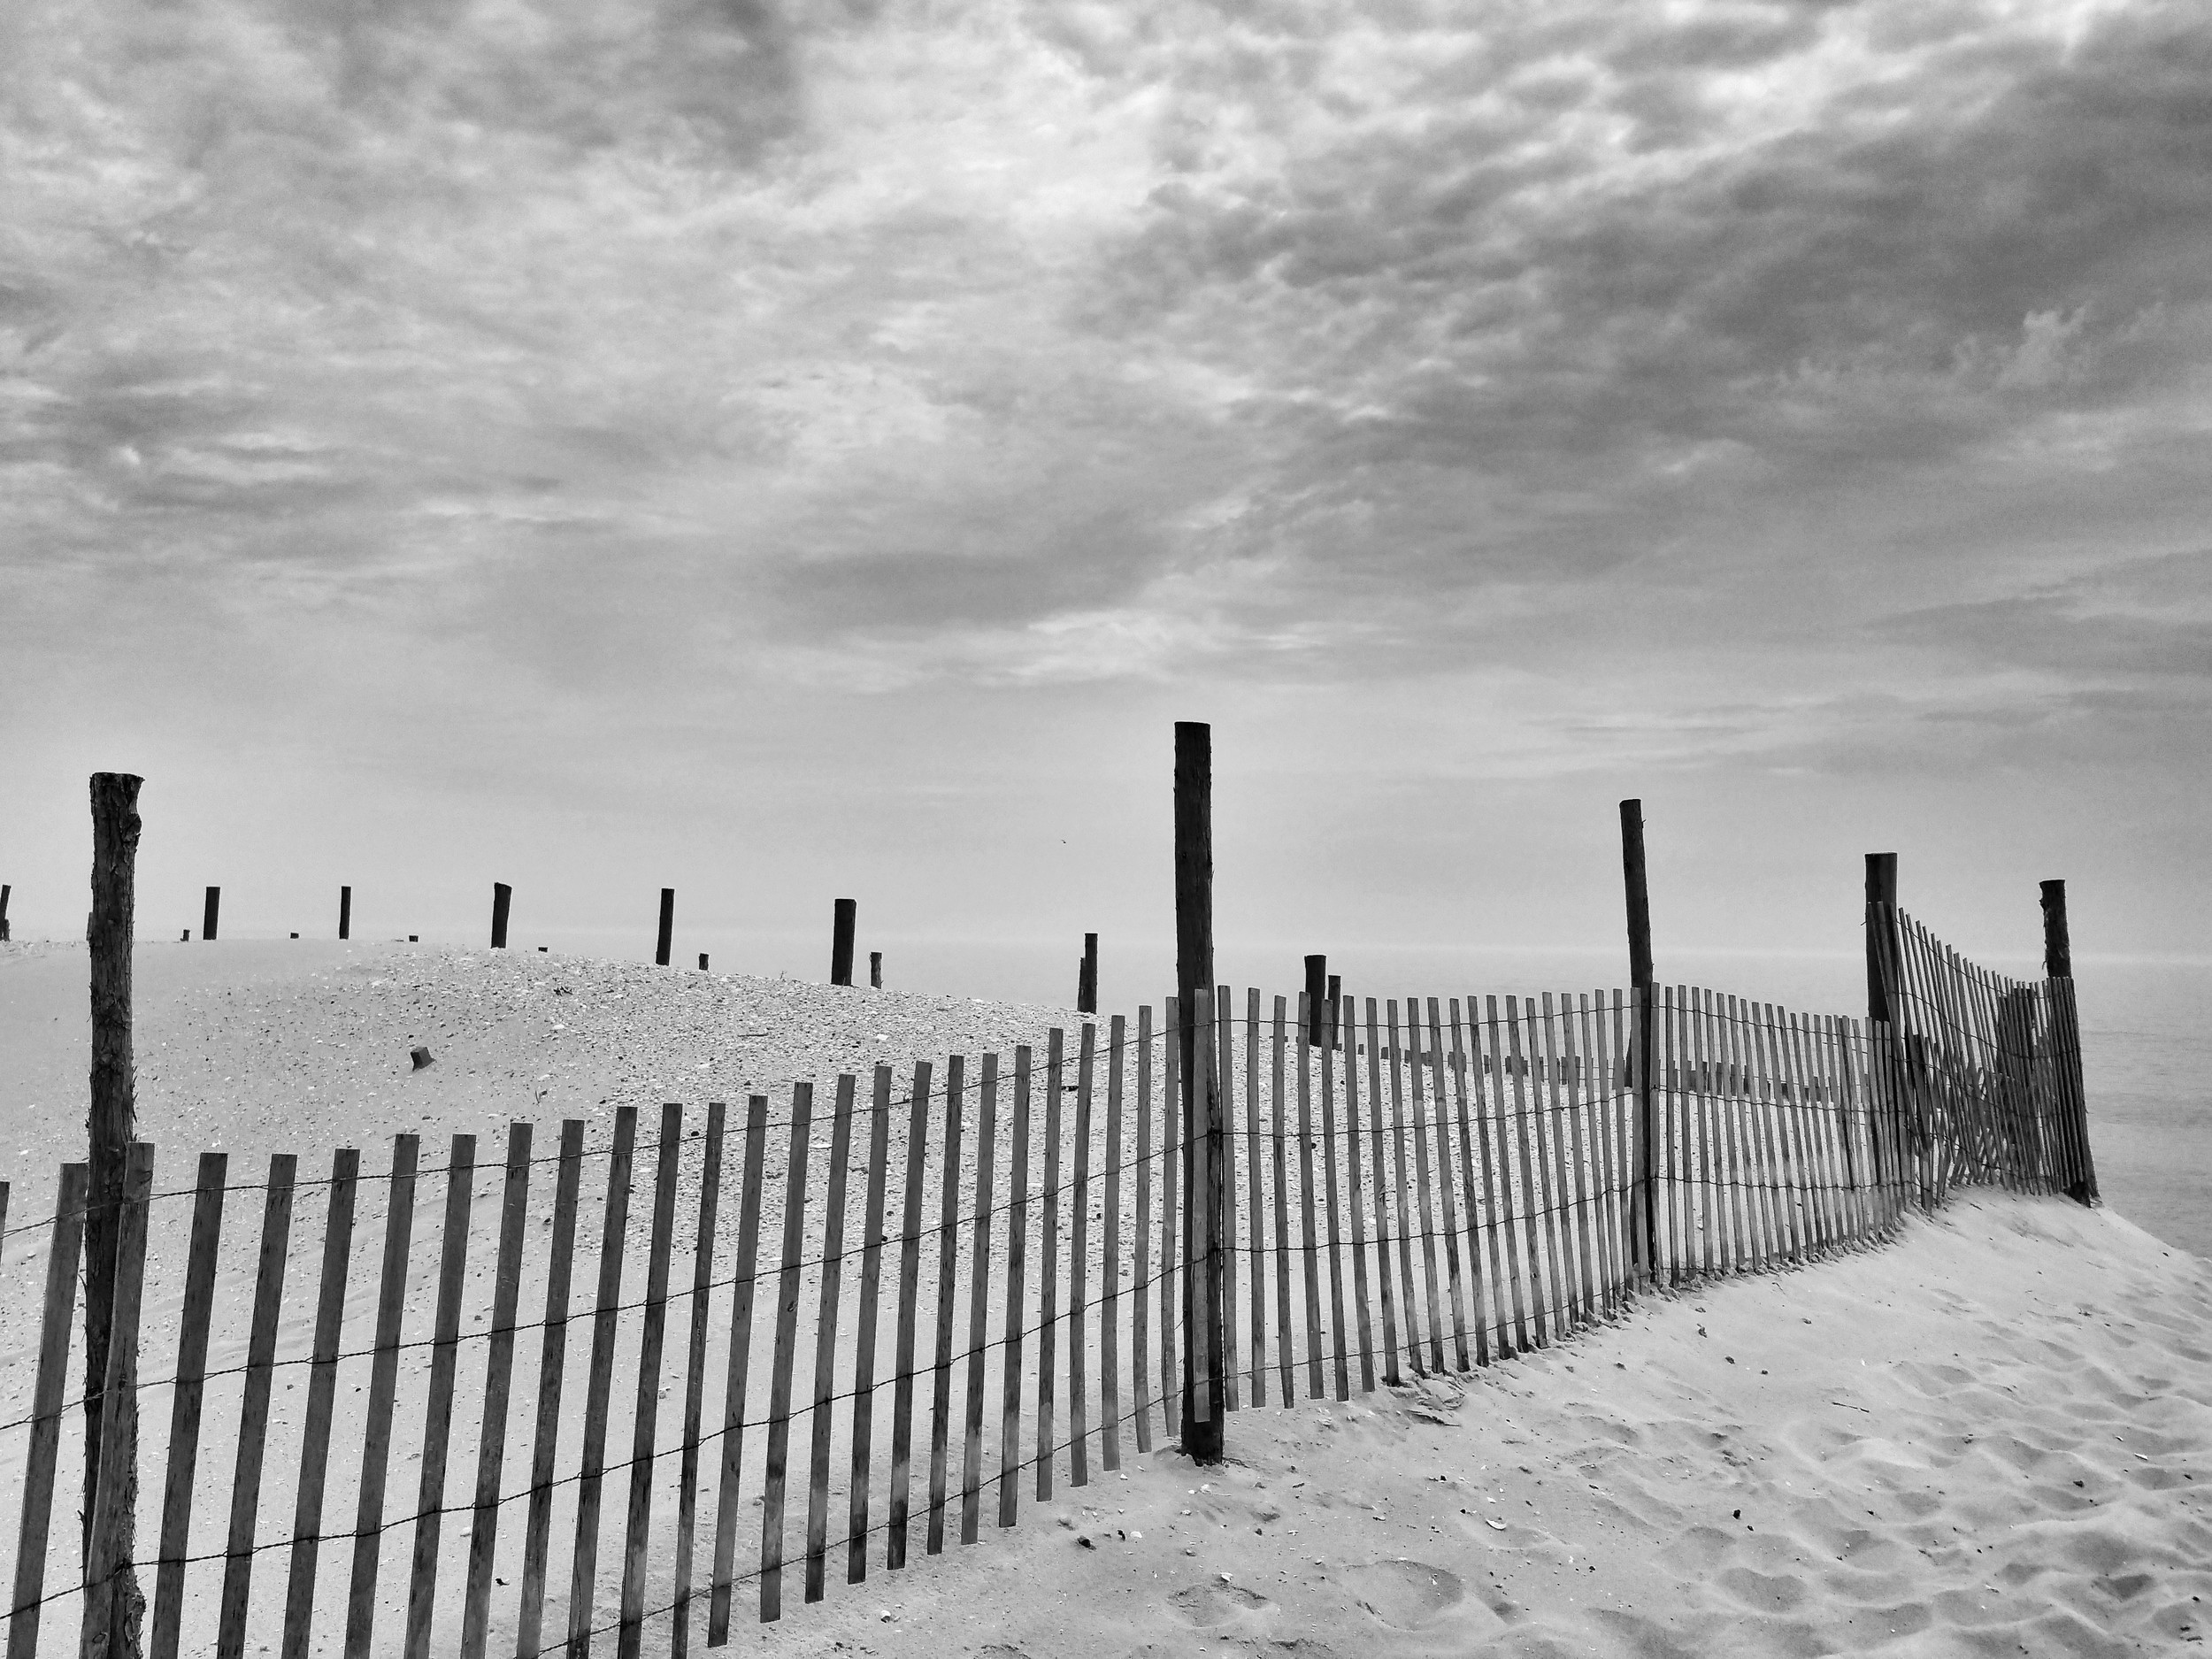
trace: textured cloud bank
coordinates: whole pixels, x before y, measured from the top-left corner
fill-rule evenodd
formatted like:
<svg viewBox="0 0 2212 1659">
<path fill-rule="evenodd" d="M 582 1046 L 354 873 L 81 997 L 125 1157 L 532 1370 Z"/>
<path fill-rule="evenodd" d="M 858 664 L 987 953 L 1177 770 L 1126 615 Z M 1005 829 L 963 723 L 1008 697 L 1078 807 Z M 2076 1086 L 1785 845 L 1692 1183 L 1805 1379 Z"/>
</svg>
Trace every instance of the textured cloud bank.
<svg viewBox="0 0 2212 1659">
<path fill-rule="evenodd" d="M 774 680 L 922 698 L 973 687 L 1293 687 L 1396 716 L 1432 681 L 1487 728 L 1406 768 L 1538 770 L 1662 763 L 1836 771 L 2006 764 L 2040 743 L 2095 767 L 2172 762 L 2177 730 L 2206 712 L 2208 349 L 2212 341 L 2212 41 L 2192 4 L 415 4 L 374 8 L 217 0 L 87 8 L 50 0 L 0 19 L 0 594 L 18 624 L 0 681 L 23 721 L 86 684 L 96 640 L 124 646 L 132 696 L 272 732 L 295 718 L 378 754 L 463 720 L 526 726 L 551 709 L 603 735 L 681 685 L 708 706 Z"/>
</svg>

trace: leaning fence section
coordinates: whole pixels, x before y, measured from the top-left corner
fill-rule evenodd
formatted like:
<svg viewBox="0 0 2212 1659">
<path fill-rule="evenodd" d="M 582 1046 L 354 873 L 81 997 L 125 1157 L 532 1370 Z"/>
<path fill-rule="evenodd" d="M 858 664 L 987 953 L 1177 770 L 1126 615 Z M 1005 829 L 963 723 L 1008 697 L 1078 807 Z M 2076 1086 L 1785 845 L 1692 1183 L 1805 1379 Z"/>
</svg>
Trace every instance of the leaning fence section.
<svg viewBox="0 0 2212 1659">
<path fill-rule="evenodd" d="M 1804 1259 L 1871 1240 L 1962 1182 L 2092 1191 L 2070 981 L 2022 986 L 1966 964 L 1906 916 L 1870 916 L 1890 932 L 1887 1021 L 1810 1016 L 1690 987 L 1501 997 L 1286 999 L 1228 990 L 1053 1033 L 1043 1052 L 958 1056 L 744 1102 L 562 1124 L 549 1143 L 519 1123 L 495 1156 L 458 1135 L 430 1162 L 408 1134 L 373 1168 L 351 1148 L 308 1171 L 288 1154 L 248 1172 L 210 1153 L 174 1187 L 138 1159 L 122 1265 L 134 1326 L 115 1337 L 104 1395 L 70 1397 L 85 1171 L 65 1169 L 51 1223 L 1 1220 L 9 1262 L 47 1252 L 0 1407 L 0 1477 L 18 1490 L 7 1659 L 63 1651 L 126 1573 L 149 1600 L 148 1653 L 407 1654 L 681 1653 L 725 1642 L 733 1625 L 964 1544 L 1179 1434 L 1194 1291 L 1219 1298 L 1221 1348 L 1198 1356 L 1232 1411 L 1285 1406 L 1495 1362 L 1614 1315 L 1637 1290 Z M 84 1469 L 87 1419 L 110 1420 L 127 1389 L 139 1417 L 135 1527 L 56 1527 L 54 1512 L 117 1516 L 126 1467 Z M 1193 1132 L 1180 1071 L 1194 1054 L 1218 1069 L 1218 1139 Z M 1217 1227 L 1194 1228 L 1193 1183 L 1220 1171 Z"/>
</svg>

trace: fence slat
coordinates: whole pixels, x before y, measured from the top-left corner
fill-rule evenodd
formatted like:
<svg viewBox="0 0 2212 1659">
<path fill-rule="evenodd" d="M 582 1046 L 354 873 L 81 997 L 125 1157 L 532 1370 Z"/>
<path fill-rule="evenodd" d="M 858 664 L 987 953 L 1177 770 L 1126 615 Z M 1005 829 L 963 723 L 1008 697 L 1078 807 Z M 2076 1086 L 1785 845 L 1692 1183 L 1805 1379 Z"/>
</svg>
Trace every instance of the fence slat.
<svg viewBox="0 0 2212 1659">
<path fill-rule="evenodd" d="M 1452 1093 L 1459 1144 L 1459 1165 L 1465 1212 L 1465 1228 L 1476 1363 L 1486 1366 L 1493 1360 L 1491 1337 L 1493 1317 L 1486 1294 L 1486 1283 L 1483 1267 L 1484 1238 L 1490 1231 L 1483 1225 L 1475 1147 L 1476 1134 L 1471 1118 L 1469 1093 L 1471 1075 L 1463 1035 L 1462 1000 L 1456 996 L 1448 1000 Z M 1494 1286 L 1494 1263 L 1487 1285 Z M 1475 1081 L 1478 1105 L 1479 1101 L 1479 1080 Z"/>
<path fill-rule="evenodd" d="M 1007 1290 L 1003 1315 L 1003 1362 L 997 1525 L 1002 1527 L 1014 1525 L 1018 1500 L 1018 1429 L 1020 1412 L 1022 1329 L 1025 1282 L 1030 1116 L 1031 1051 L 1025 1044 L 1016 1048 L 1014 1117 L 1007 1255 Z"/>
<path fill-rule="evenodd" d="M 6 1659 L 36 1659 L 55 1472 L 76 1296 L 88 1179 L 88 1164 L 70 1162 L 61 1167 L 42 1310 L 40 1353 L 35 1379 L 18 1529 L 18 1544 Z"/>
<path fill-rule="evenodd" d="M 1305 1328 L 1308 1398 L 1324 1398 L 1324 1336 L 1320 1302 L 1318 1245 L 1314 1202 L 1314 1172 L 1313 1095 L 1310 1057 L 1314 1051 L 1310 1037 L 1316 1011 L 1302 992 L 1297 1008 L 1296 1071 L 1298 1110 L 1300 1236 Z"/>
<path fill-rule="evenodd" d="M 1385 1383 L 1396 1386 L 1402 1379 L 1400 1363 L 1399 1299 L 1394 1286 L 1391 1244 L 1394 1202 L 1402 1194 L 1402 1183 L 1392 1182 L 1386 1146 L 1393 1141 L 1402 1148 L 1402 1137 L 1386 1137 L 1382 1108 L 1381 1056 L 1376 998 L 1366 999 L 1366 1051 L 1368 1061 L 1368 1100 L 1371 1149 L 1370 1170 L 1372 1185 L 1377 1281 L 1381 1309 L 1383 1375 Z M 1358 1047 L 1358 1021 L 1350 1022 L 1352 1035 L 1347 1055 L 1356 1061 Z"/>
<path fill-rule="evenodd" d="M 990 1264 L 990 1227 L 995 1200 L 995 1170 L 998 1071 L 996 1053 L 982 1056 L 976 1146 L 975 1212 L 972 1228 L 968 1359 L 965 1382 L 961 1537 L 964 1545 L 979 1540 Z M 1115 1018 L 1118 1033 L 1121 1016 Z"/>
<path fill-rule="evenodd" d="M 552 1507 L 583 1145 L 584 1121 L 572 1118 L 563 1122 L 551 1225 L 533 1447 L 530 1496 L 526 1518 L 524 1560 L 518 1599 L 517 1659 L 534 1659 L 541 1651 L 543 1603 L 549 1552 Z"/>
<path fill-rule="evenodd" d="M 1120 1179 L 1124 1152 L 1123 1056 L 1125 1039 L 1125 1017 L 1115 1014 L 1110 1023 L 1107 1073 L 1107 1121 L 1104 1150 L 1104 1192 L 1100 1329 L 1100 1375 L 1102 1466 L 1110 1472 L 1121 1466 L 1119 1427 L 1122 1407 L 1119 1379 L 1118 1307 L 1121 1248 Z M 979 1210 L 986 1202 L 979 1194 Z"/>
<path fill-rule="evenodd" d="M 1450 1125 L 1440 1002 L 1434 997 L 1428 999 L 1429 1033 L 1427 1067 L 1431 1074 L 1430 1094 L 1432 1100 L 1431 1136 L 1435 1159 L 1435 1174 L 1440 1199 L 1454 1339 L 1454 1356 L 1456 1369 L 1463 1372 L 1470 1368 L 1465 1291 L 1463 1277 L 1456 1197 L 1454 1189 L 1450 1150 Z M 1409 1024 L 1417 1023 L 1409 1009 Z"/>
<path fill-rule="evenodd" d="M 871 1496 L 875 1356 L 879 1333 L 881 1261 L 885 1239 L 883 1225 L 889 1159 L 888 1135 L 893 1075 L 890 1066 L 879 1064 L 873 1072 L 859 1304 L 856 1327 L 849 1502 L 847 1582 L 865 1581 Z"/>
<path fill-rule="evenodd" d="M 760 1555 L 760 1622 L 773 1622 L 780 1617 L 792 1366 L 795 1351 L 797 1309 L 801 1295 L 805 1207 L 805 1176 L 811 1123 L 812 1085 L 795 1082 L 787 1133 L 781 1263 L 779 1279 L 763 1486 Z"/>
<path fill-rule="evenodd" d="M 1330 1301 L 1330 1356 L 1337 1401 L 1349 1400 L 1350 1341 L 1348 1337 L 1337 1155 L 1338 1142 L 1334 1051 L 1327 1034 L 1333 1021 L 1329 1013 L 1315 1009 L 1309 1015 L 1318 1017 L 1324 1034 L 1323 1046 L 1315 1051 L 1310 1041 L 1302 1045 L 1302 1052 L 1316 1051 L 1319 1065 L 1322 1128 L 1320 1148 L 1323 1172 L 1323 1196 Z"/>
<path fill-rule="evenodd" d="M 1353 1279 L 1352 1298 L 1363 1393 L 1371 1393 L 1375 1386 L 1374 1336 L 1365 1216 L 1366 1203 L 1361 1169 L 1361 1144 L 1357 1075 L 1357 1048 L 1356 1023 L 1344 1018 L 1350 1000 L 1340 995 L 1331 1004 L 1328 1024 L 1332 1048 L 1338 1045 L 1340 1033 L 1351 1029 L 1351 1040 L 1341 1044 L 1344 1102 L 1344 1140 L 1347 1187 L 1350 1216 Z"/>
<path fill-rule="evenodd" d="M 403 1642 L 406 1659 L 426 1659 L 442 1528 L 445 1474 L 449 1440 L 461 1297 L 465 1269 L 475 1146 L 473 1134 L 455 1134 L 450 1142 L 434 1331 Z"/>
<path fill-rule="evenodd" d="M 131 1565 L 134 1540 L 126 1532 L 127 1505 L 136 1488 L 138 1362 L 139 1331 L 154 1153 L 151 1143 L 135 1140 L 127 1148 L 118 1222 L 109 1346 L 101 1398 L 102 1438 L 84 1562 L 81 1647 L 88 1659 L 108 1659 L 111 1651 L 127 1646 L 134 1632 L 116 1629 L 119 1602 L 128 1602 L 128 1589 L 114 1580 Z M 127 1620 L 135 1616 L 127 1603 L 120 1609 Z M 288 1220 L 289 1180 L 288 1173 L 285 1205 Z"/>
<path fill-rule="evenodd" d="M 945 1129 L 941 1178 L 937 1303 L 935 1325 L 926 1551 L 933 1555 L 943 1551 L 948 1488 L 954 1330 L 956 1308 L 959 1201 L 964 1090 L 964 1056 L 955 1055 L 949 1057 L 945 1096 Z"/>
<path fill-rule="evenodd" d="M 710 1302 L 719 1206 L 720 1177 L 726 1128 L 726 1102 L 710 1101 L 701 1167 L 699 1206 L 695 1225 L 679 1488 L 669 1649 L 671 1659 L 684 1659 L 687 1652 L 695 1555 L 695 1534 L 708 1340 L 710 1329 Z"/>
<path fill-rule="evenodd" d="M 1588 1153 L 1580 1052 L 1576 1042 L 1574 997 L 1570 993 L 1560 999 L 1557 1032 L 1567 1133 L 1560 1139 L 1567 1149 L 1577 1262 L 1579 1271 L 1580 1307 L 1585 1320 L 1594 1318 L 1597 1311 L 1596 1271 L 1590 1226 L 1590 1184 L 1587 1167 Z"/>
<path fill-rule="evenodd" d="M 568 1659 L 587 1659 L 595 1612 L 598 1548 L 603 1481 L 605 1441 L 609 1423 L 637 1109 L 623 1106 L 617 1110 L 613 1144 L 609 1161 L 580 1455 L 568 1614 Z"/>
<path fill-rule="evenodd" d="M 1064 1059 L 1063 1030 L 1056 1026 L 1048 1033 L 1048 1046 L 1040 1271 L 1039 1359 L 1037 1367 L 1034 1494 L 1038 1502 L 1050 1500 L 1053 1491 L 1053 1455 L 1056 1417 L 1055 1375 L 1058 1327 L 1058 1246 L 1062 1141 L 1061 1102 Z"/>
<path fill-rule="evenodd" d="M 227 1178 L 227 1155 L 211 1151 L 198 1157 L 172 1409 L 156 1588 L 147 1648 L 151 1659 L 174 1659 L 178 1650 L 204 1387 L 204 1380 Z M 333 1187 L 334 1215 L 338 1202 L 336 1183 Z"/>
<path fill-rule="evenodd" d="M 419 1137 L 410 1133 L 395 1136 L 388 1180 L 386 1236 L 380 1279 L 372 1371 L 349 1585 L 345 1646 L 346 1659 L 366 1659 L 373 1633 L 386 1483 L 411 1239 Z"/>
<path fill-rule="evenodd" d="M 682 1141 L 682 1110 L 680 1103 L 664 1102 L 661 1117 L 648 1257 L 648 1275 L 634 1398 L 632 1452 L 624 1540 L 618 1635 L 618 1659 L 635 1659 L 641 1647 L 652 1490 L 657 1470 L 658 1400 L 664 1346 L 675 1210 Z"/>
<path fill-rule="evenodd" d="M 844 1232 L 852 1118 L 856 1111 L 856 1079 L 849 1071 L 837 1077 L 829 1158 L 829 1177 L 823 1223 L 823 1240 L 813 1365 L 804 1600 L 810 1603 L 823 1598 L 826 1573 L 834 1371 L 843 1274 Z"/>
<path fill-rule="evenodd" d="M 1263 1190 L 1263 1146 L 1260 1113 L 1261 992 L 1255 987 L 1248 990 L 1245 1043 L 1245 1153 L 1248 1188 L 1246 1229 L 1248 1270 L 1249 1386 L 1254 1406 L 1266 1404 L 1266 1327 L 1264 1217 Z"/>
<path fill-rule="evenodd" d="M 745 1149 L 740 1183 L 740 1225 L 735 1263 L 722 1436 L 722 1454 L 718 1497 L 717 1538 L 710 1599 L 709 1646 L 721 1646 L 726 1641 L 733 1597 L 744 1426 L 757 1278 L 757 1248 L 769 1101 L 765 1095 L 748 1095 Z"/>
<path fill-rule="evenodd" d="M 488 1640 L 490 1592 L 493 1586 L 517 1318 L 520 1289 L 523 1244 L 527 1215 L 532 1125 L 516 1121 L 509 1126 L 502 1194 L 501 1223 L 480 1430 L 462 1626 L 462 1659 L 481 1659 Z"/>
<path fill-rule="evenodd" d="M 1182 1372 L 1177 1340 L 1177 1322 L 1180 1309 L 1181 1211 L 1178 1203 L 1178 1191 L 1186 1155 L 1180 1080 L 1181 1025 L 1179 998 L 1171 997 L 1164 1002 L 1161 1025 L 1164 1086 L 1161 1109 L 1160 1217 L 1157 1329 L 1164 1433 L 1171 1440 L 1180 1440 Z"/>
<path fill-rule="evenodd" d="M 1237 1235 L 1237 1135 L 1233 1106 L 1233 1013 L 1231 987 L 1220 985 L 1215 990 L 1215 1023 L 1211 1033 L 1220 1106 L 1219 1133 L 1215 1139 L 1223 1164 L 1217 1179 L 1221 1194 L 1221 1237 L 1213 1243 L 1219 1257 L 1219 1271 L 1211 1277 L 1215 1293 L 1221 1298 L 1219 1324 L 1224 1348 L 1219 1369 L 1225 1410 L 1240 1409 L 1239 1326 L 1237 1317 L 1237 1277 L 1234 1266 Z"/>
<path fill-rule="evenodd" d="M 1152 1015 L 1149 1004 L 1139 1008 L 1137 1048 L 1135 1247 L 1132 1294 L 1132 1338 L 1133 1412 L 1137 1448 L 1141 1455 L 1152 1449 L 1151 1417 L 1154 1398 L 1150 1384 L 1150 1331 L 1153 1162 L 1151 1092 Z"/>
<path fill-rule="evenodd" d="M 1494 1137 L 1496 1186 L 1491 1189 L 1494 1206 L 1492 1225 L 1503 1245 L 1505 1299 L 1509 1302 L 1512 1334 L 1509 1352 L 1524 1352 L 1531 1344 L 1517 1230 L 1519 1213 L 1514 1192 L 1515 1115 L 1512 1098 L 1511 1038 L 1508 1022 L 1502 1021 L 1497 997 L 1486 995 L 1484 1022 L 1488 1040 L 1483 1042 L 1480 1068 L 1494 1110 L 1490 1115 L 1494 1134 L 1486 1133 L 1482 1154 L 1486 1185 L 1491 1176 L 1492 1141 Z M 1471 1016 L 1471 1039 L 1479 1039 L 1482 1033 L 1474 1025 Z M 1507 1354 L 1507 1345 L 1501 1340 L 1502 1357 Z"/>
<path fill-rule="evenodd" d="M 1287 1409 L 1294 1402 L 1294 1368 L 1291 1290 L 1292 1276 L 1288 1220 L 1290 1202 L 1286 1161 L 1288 1106 L 1286 1081 L 1286 1000 L 1279 995 L 1274 998 L 1271 1039 L 1271 1163 L 1279 1380 L 1283 1406 Z M 1305 1025 L 1302 1018 L 1299 1027 L 1302 1043 Z"/>
<path fill-rule="evenodd" d="M 933 1075 L 930 1062 L 916 1064 L 910 1098 L 901 1243 L 900 1296 L 897 1311 L 891 1461 L 887 1502 L 886 1567 L 895 1570 L 905 1565 L 909 1539 L 915 1331 L 918 1308 L 921 1223 L 925 1186 L 929 1095 Z"/>
<path fill-rule="evenodd" d="M 1073 1139 L 1075 1166 L 1073 1180 L 1069 1307 L 1069 1416 L 1070 1485 L 1078 1487 L 1089 1484 L 1087 1449 L 1088 1419 L 1086 1330 L 1087 1315 L 1088 1215 L 1093 1094 L 1096 1031 L 1094 1021 L 1085 1021 L 1079 1036 Z M 950 1335 L 949 1312 L 943 1324 L 943 1342 L 949 1348 Z M 948 1187 L 948 1233 L 949 1238 L 953 1194 Z"/>
<path fill-rule="evenodd" d="M 1524 1008 L 1523 999 L 1509 995 L 1505 999 L 1508 1048 L 1503 1060 L 1510 1079 L 1518 1179 L 1518 1206 L 1526 1254 L 1526 1279 L 1529 1291 L 1532 1334 L 1538 1347 L 1546 1345 L 1558 1334 L 1555 1307 L 1548 1298 L 1545 1279 L 1546 1259 L 1540 1236 L 1542 1202 L 1535 1170 L 1540 1153 L 1540 1098 L 1536 1092 L 1530 1055 L 1525 1051 L 1523 1020 L 1533 1011 Z"/>
<path fill-rule="evenodd" d="M 267 1178 L 233 1483 L 216 1647 L 219 1659 L 235 1659 L 244 1652 L 245 1631 L 275 1349 L 287 1257 L 296 1161 L 293 1154 L 273 1155 Z"/>
</svg>

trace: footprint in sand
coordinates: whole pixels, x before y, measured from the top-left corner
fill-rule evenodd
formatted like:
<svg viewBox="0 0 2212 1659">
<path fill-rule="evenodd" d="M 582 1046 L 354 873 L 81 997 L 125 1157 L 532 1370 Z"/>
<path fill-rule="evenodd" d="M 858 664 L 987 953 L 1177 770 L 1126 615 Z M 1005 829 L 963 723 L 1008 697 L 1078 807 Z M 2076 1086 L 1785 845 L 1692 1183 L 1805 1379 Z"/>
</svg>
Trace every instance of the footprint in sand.
<svg viewBox="0 0 2212 1659">
<path fill-rule="evenodd" d="M 1168 1606 L 1177 1617 L 1196 1628 L 1213 1628 L 1228 1623 L 1241 1613 L 1255 1613 L 1271 1605 L 1268 1598 L 1232 1584 L 1193 1586 L 1174 1593 L 1168 1599 Z"/>
<path fill-rule="evenodd" d="M 1409 1631 L 1425 1629 L 1438 1623 L 1464 1600 L 1463 1584 L 1456 1575 L 1442 1568 L 1408 1559 L 1394 1559 L 1353 1569 L 1345 1577 L 1354 1601 L 1390 1628 Z"/>
</svg>

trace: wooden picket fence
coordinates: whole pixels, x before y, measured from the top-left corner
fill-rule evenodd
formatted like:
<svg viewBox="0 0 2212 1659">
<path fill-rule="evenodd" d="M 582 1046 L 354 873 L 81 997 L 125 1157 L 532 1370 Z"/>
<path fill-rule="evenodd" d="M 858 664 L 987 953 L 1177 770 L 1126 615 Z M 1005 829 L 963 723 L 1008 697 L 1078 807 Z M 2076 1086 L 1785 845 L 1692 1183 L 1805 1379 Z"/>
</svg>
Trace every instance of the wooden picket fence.
<svg viewBox="0 0 2212 1659">
<path fill-rule="evenodd" d="M 135 1401 L 146 1486 L 137 1538 L 50 1537 L 57 1482 L 81 1471 L 83 1401 L 66 1400 L 87 1178 L 75 1164 L 60 1179 L 27 1399 L 19 1365 L 0 1392 L 0 1453 L 21 1468 L 7 1659 L 70 1647 L 48 1610 L 136 1564 L 151 1579 L 149 1654 L 588 1653 L 603 1637 L 623 1655 L 722 1644 L 742 1601 L 775 1620 L 792 1571 L 806 1600 L 981 1533 L 1173 1440 L 1181 1420 L 1193 1292 L 1201 1279 L 1220 1296 L 1222 1343 L 1194 1359 L 1231 1411 L 1333 1396 L 1499 1361 L 1616 1314 L 1633 1293 L 1864 1244 L 1963 1182 L 2093 1194 L 2070 981 L 2016 984 L 1963 962 L 1909 919 L 1881 910 L 1888 1021 L 1805 1016 L 1699 989 L 1340 1002 L 1325 1010 L 1221 987 L 1207 1016 L 1224 1107 L 1225 1211 L 1213 1245 L 1194 1255 L 1187 1198 L 1202 1164 L 1179 1110 L 1178 1005 L 1052 1033 L 1041 1065 L 1029 1049 L 838 1079 L 826 1102 L 800 1082 L 783 1110 L 664 1107 L 648 1134 L 626 1108 L 601 1142 L 571 1119 L 549 1154 L 517 1123 L 498 1166 L 480 1170 L 472 1136 L 429 1167 L 408 1134 L 374 1172 L 349 1148 L 311 1179 L 286 1154 L 250 1183 L 207 1153 L 190 1187 L 157 1192 L 149 1146 L 131 1164 L 105 1420 Z M 287 1300 L 294 1232 L 319 1233 L 318 1274 Z M 174 1324 L 168 1373 L 141 1376 L 139 1333 Z M 434 1256 L 413 1236 L 423 1184 L 441 1200 Z M 110 1510 L 123 1472 L 104 1458 L 88 1511 Z M 391 1491 L 396 1457 L 417 1463 L 411 1504 Z M 258 1203 L 258 1231 L 227 1227 L 230 1210 Z"/>
</svg>

